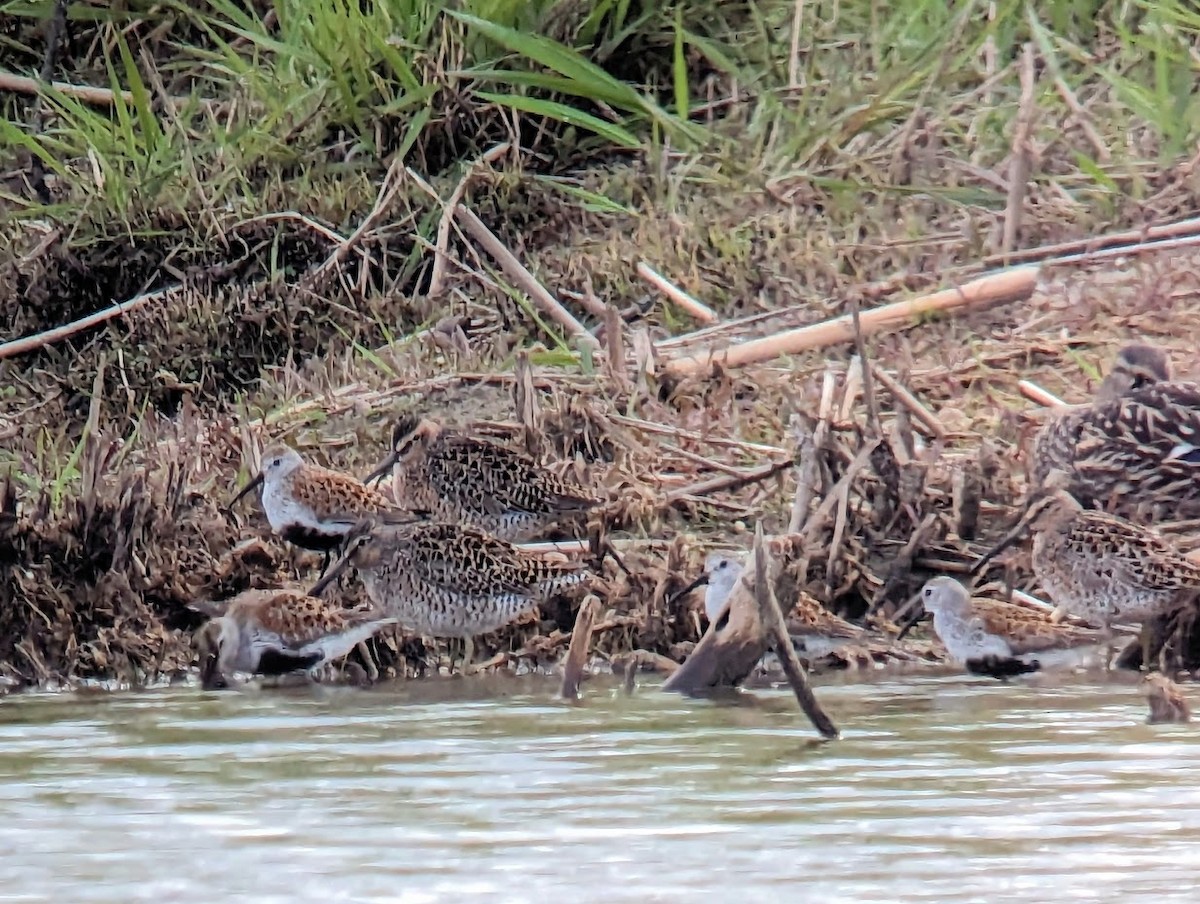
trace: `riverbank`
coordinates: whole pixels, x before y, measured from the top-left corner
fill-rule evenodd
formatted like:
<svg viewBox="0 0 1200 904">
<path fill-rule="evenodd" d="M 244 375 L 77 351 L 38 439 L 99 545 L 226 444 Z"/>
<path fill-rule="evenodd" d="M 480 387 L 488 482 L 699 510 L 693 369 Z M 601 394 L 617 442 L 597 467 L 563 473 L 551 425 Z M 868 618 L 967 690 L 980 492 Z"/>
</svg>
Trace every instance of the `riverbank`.
<svg viewBox="0 0 1200 904">
<path fill-rule="evenodd" d="M 56 70 L 65 82 L 130 92 L 86 101 L 67 93 L 5 95 L 4 232 L 12 250 L 0 262 L 2 339 L 31 338 L 122 302 L 119 317 L 0 359 L 0 472 L 9 474 L 0 534 L 0 674 L 25 684 L 93 677 L 137 683 L 187 668 L 193 601 L 312 575 L 312 564 L 269 537 L 256 504 L 244 503 L 236 523 L 219 512 L 268 440 L 286 440 L 312 459 L 362 475 L 382 457 L 393 418 L 416 409 L 525 445 L 588 477 L 608 498 L 611 529 L 634 575 L 606 572 L 598 651 L 645 649 L 680 659 L 704 628 L 696 598 L 675 599 L 714 542 L 747 547 L 755 519 L 782 533 L 791 517 L 796 473 L 734 483 L 795 454 L 794 414 L 816 420 L 827 378 L 835 387 L 820 487 L 832 488 L 876 430 L 846 342 L 752 365 L 677 378 L 666 367 L 702 323 L 637 273 L 642 262 L 712 308 L 720 322 L 774 314 L 718 335 L 719 342 L 763 335 L 955 285 L 1010 262 L 1046 257 L 1038 290 L 1029 301 L 936 317 L 867 339 L 867 358 L 911 392 L 932 423 L 874 378 L 881 435 L 892 455 L 871 457 L 793 567 L 793 580 L 851 619 L 895 610 L 930 572 L 960 563 L 1010 519 L 1023 486 L 1020 444 L 1038 418 L 1016 384 L 1030 378 L 1067 401 L 1085 400 L 1124 340 L 1161 341 L 1187 374 L 1200 336 L 1195 255 L 1180 247 L 1062 262 L 1071 249 L 1028 250 L 1183 219 L 1197 207 L 1190 129 L 1131 91 L 1149 83 L 1153 20 L 1069 22 L 1041 32 L 1019 17 L 987 26 L 931 9 L 920 34 L 867 18 L 854 4 L 808 11 L 791 49 L 792 3 L 757 5 L 770 28 L 703 10 L 677 28 L 664 6 L 616 46 L 617 23 L 602 16 L 567 30 L 578 57 L 458 17 L 420 16 L 421 45 L 451 55 L 413 54 L 420 70 L 373 82 L 371 67 L 404 63 L 374 39 L 344 59 L 304 57 L 308 80 L 293 80 L 303 22 L 260 17 L 231 24 L 218 2 L 203 15 L 144 11 L 141 20 L 73 21 Z M 564 651 L 575 602 L 564 599 L 480 645 L 537 663 Z M 420 675 L 445 648 L 386 638 L 377 652 L 388 670 Z M 521 263 L 594 340 L 556 322 L 497 246 Z M 18 69 L 35 68 L 46 48 L 38 21 L 17 22 Z M 955 473 L 978 474 L 978 524 L 965 539 Z M 593 121 L 544 105 L 555 87 Z M 443 214 L 452 198 L 493 234 L 487 242 L 466 213 Z M 336 71 L 344 63 L 354 90 L 338 95 Z M 1065 52 L 1077 43 L 1092 49 L 1086 62 Z M 522 150 L 488 154 L 516 138 Z"/>
</svg>

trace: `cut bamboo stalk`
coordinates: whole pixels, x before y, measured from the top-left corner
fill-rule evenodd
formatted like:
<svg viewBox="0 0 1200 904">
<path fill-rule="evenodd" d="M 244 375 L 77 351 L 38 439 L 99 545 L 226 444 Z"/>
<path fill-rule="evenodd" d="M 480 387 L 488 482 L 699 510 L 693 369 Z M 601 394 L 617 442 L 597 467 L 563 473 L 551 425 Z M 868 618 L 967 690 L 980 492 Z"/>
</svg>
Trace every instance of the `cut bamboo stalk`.
<svg viewBox="0 0 1200 904">
<path fill-rule="evenodd" d="M 677 287 L 642 261 L 637 267 L 637 272 L 640 277 L 655 287 L 695 319 L 706 324 L 716 324 L 719 319 L 716 313 L 709 307 Z"/>
<path fill-rule="evenodd" d="M 559 696 L 566 700 L 576 700 L 587 659 L 596 616 L 601 602 L 597 596 L 589 594 L 584 600 L 576 618 L 569 647 L 563 665 L 563 677 Z"/>
<path fill-rule="evenodd" d="M 959 286 L 914 299 L 891 304 L 860 313 L 860 322 L 863 336 L 915 326 L 919 317 L 932 313 L 957 311 L 961 309 L 980 310 L 1030 297 L 1036 286 L 1039 268 L 1030 266 L 1015 268 L 988 275 Z M 715 364 L 727 369 L 768 361 L 778 357 L 855 340 L 853 317 L 848 314 L 827 321 L 742 343 L 668 361 L 664 367 L 669 376 L 680 378 L 705 372 Z"/>
</svg>

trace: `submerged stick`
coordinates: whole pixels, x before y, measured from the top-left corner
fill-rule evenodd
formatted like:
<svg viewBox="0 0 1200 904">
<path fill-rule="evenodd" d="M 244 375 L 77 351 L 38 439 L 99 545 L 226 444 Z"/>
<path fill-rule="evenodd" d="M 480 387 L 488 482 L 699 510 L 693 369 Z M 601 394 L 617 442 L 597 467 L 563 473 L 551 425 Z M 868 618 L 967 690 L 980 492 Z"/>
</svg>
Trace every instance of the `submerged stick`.
<svg viewBox="0 0 1200 904">
<path fill-rule="evenodd" d="M 761 522 L 756 524 L 753 552 L 755 567 L 755 593 L 759 608 L 759 615 L 786 676 L 804 713 L 820 734 L 827 739 L 839 738 L 839 730 L 817 700 L 807 680 L 807 674 L 796 653 L 787 630 L 785 615 L 768 579 L 767 570 L 767 556 Z"/>
<path fill-rule="evenodd" d="M 566 700 L 576 700 L 587 659 L 596 616 L 600 605 L 600 599 L 592 593 L 585 597 L 577 616 L 567 654 L 564 660 L 562 682 L 559 696 Z"/>
<path fill-rule="evenodd" d="M 860 319 L 862 334 L 866 336 L 884 331 L 904 329 L 916 325 L 922 315 L 963 309 L 982 310 L 1001 304 L 1026 299 L 1031 296 L 1036 286 L 1039 269 L 1031 266 L 1010 269 L 976 279 L 957 287 L 861 312 Z M 728 369 L 771 360 L 778 357 L 855 340 L 853 317 L 848 314 L 819 323 L 746 342 L 668 361 L 665 365 L 666 372 L 673 377 L 680 378 L 704 372 L 716 364 Z"/>
</svg>

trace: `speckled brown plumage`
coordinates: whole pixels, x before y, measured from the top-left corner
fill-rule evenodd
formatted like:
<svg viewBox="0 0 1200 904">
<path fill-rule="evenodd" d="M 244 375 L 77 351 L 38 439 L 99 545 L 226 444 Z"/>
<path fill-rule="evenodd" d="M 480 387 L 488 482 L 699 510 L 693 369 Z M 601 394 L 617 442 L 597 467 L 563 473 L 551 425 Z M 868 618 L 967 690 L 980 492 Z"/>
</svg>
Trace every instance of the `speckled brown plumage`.
<svg viewBox="0 0 1200 904">
<path fill-rule="evenodd" d="M 1094 404 L 1073 407 L 1049 420 L 1036 435 L 1032 448 L 1031 487 L 1042 485 L 1050 471 L 1061 470 L 1069 477 L 1068 490 L 1083 504 L 1139 520 L 1200 517 L 1200 384 L 1171 381 L 1165 353 L 1151 346 L 1131 345 L 1122 349 Z"/>
<path fill-rule="evenodd" d="M 339 546 L 346 532 L 365 514 L 398 513 L 397 505 L 382 494 L 349 475 L 306 462 L 294 449 L 276 444 L 263 452 L 261 473 L 237 494 L 234 503 L 258 484 L 262 483 L 262 504 L 273 530 L 289 542 L 306 549 L 327 552 Z"/>
<path fill-rule="evenodd" d="M 922 606 L 933 618 L 935 631 L 953 659 L 969 664 L 975 661 L 990 660 L 994 666 L 1009 659 L 1021 658 L 1031 662 L 1029 655 L 1069 650 L 1103 644 L 1108 636 L 1097 630 L 1056 620 L 1051 612 L 972 595 L 960 582 L 949 576 L 940 576 L 928 580 L 922 591 Z"/>
<path fill-rule="evenodd" d="M 505 539 L 522 539 L 570 515 L 587 512 L 599 503 L 599 497 L 581 485 L 552 475 L 525 454 L 492 441 L 447 431 L 433 419 L 410 417 L 400 419 L 393 430 L 393 453 L 366 481 L 382 476 L 395 466 L 396 499 L 405 509 L 426 511 L 441 520 L 471 525 Z"/>
<path fill-rule="evenodd" d="M 1067 477 L 1056 470 L 1047 477 L 1048 487 L 1032 502 L 1019 528 L 1028 523 L 1034 534 L 1032 564 L 1038 580 L 1060 610 L 1105 627 L 1121 621 L 1144 622 L 1168 614 L 1188 603 L 1200 590 L 1200 564 L 1190 560 L 1153 529 L 1098 511 L 1083 509 L 1062 487 Z"/>
<path fill-rule="evenodd" d="M 218 686 L 232 672 L 276 674 L 299 669 L 312 669 L 345 655 L 356 645 L 395 620 L 373 607 L 347 609 L 298 589 L 247 590 L 222 606 L 200 604 L 196 607 L 214 615 L 196 634 L 196 648 L 200 656 L 202 681 L 206 687 Z"/>
<path fill-rule="evenodd" d="M 512 544 L 470 526 L 430 521 L 390 524 L 375 518 L 364 518 L 347 536 L 344 555 L 310 593 L 320 594 L 347 566 L 356 568 L 373 602 L 408 628 L 430 636 L 466 638 L 496 630 L 530 610 L 558 590 L 583 581 L 588 575 L 582 563 L 554 560 L 516 548 Z"/>
<path fill-rule="evenodd" d="M 788 634 L 794 638 L 810 641 L 815 655 L 819 647 L 821 655 L 841 642 L 861 639 L 865 633 L 863 628 L 850 623 L 833 613 L 808 593 L 800 591 L 795 602 L 789 611 L 786 620 Z"/>
</svg>

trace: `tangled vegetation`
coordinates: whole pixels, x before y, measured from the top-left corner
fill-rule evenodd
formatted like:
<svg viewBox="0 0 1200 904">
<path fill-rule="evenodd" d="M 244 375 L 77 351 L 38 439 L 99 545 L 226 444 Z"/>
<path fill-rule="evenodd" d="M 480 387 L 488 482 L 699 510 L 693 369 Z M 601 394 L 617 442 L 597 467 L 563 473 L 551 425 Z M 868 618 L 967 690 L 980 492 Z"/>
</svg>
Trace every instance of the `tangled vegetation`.
<svg viewBox="0 0 1200 904">
<path fill-rule="evenodd" d="M 718 3 L 546 0 L 303 0 L 199 2 L 0 0 L 0 342 L 20 341 L 121 304 L 120 312 L 67 336 L 0 346 L 0 472 L 9 486 L 0 523 L 0 673 L 27 683 L 80 676 L 140 680 L 187 665 L 188 601 L 304 574 L 279 544 L 251 542 L 262 519 L 236 526 L 217 511 L 267 435 L 288 440 L 317 459 L 357 470 L 379 458 L 394 414 L 420 406 L 577 460 L 623 502 L 614 527 L 632 538 L 656 537 L 636 587 L 613 588 L 612 647 L 678 652 L 702 627 L 687 601 L 671 598 L 700 560 L 696 535 L 729 537 L 729 524 L 785 515 L 790 495 L 756 483 L 704 495 L 686 491 L 716 468 L 744 470 L 788 449 L 787 414 L 813 413 L 829 360 L 844 371 L 849 348 L 808 353 L 773 366 L 679 382 L 664 379 L 645 354 L 694 326 L 684 309 L 652 295 L 634 268 L 642 261 L 729 318 L 776 311 L 786 324 L 812 322 L 905 290 L 932 288 L 1026 257 L 1028 249 L 1182 219 L 1196 210 L 1200 17 L 1191 4 L 1060 0 L 1045 4 L 752 0 Z M 1163 338 L 1181 354 L 1195 345 L 1196 292 L 1182 251 L 1058 271 L 1031 305 L 939 321 L 870 343 L 874 359 L 902 376 L 967 450 L 995 443 L 998 495 L 1020 487 L 1018 445 L 1026 425 L 1014 385 L 1027 372 L 1075 400 L 1124 336 Z M 628 331 L 628 360 L 607 371 L 587 343 L 545 315 L 521 284 L 447 207 L 458 200 L 593 333 L 604 337 L 606 304 Z M 878 589 L 879 567 L 827 566 L 810 564 L 826 601 L 859 616 Z M 571 628 L 566 605 L 495 645 L 513 650 Z M 903 547 L 928 511 L 918 506 L 854 555 Z M 512 374 L 520 353 L 529 354 L 534 405 Z M 852 399 L 842 426 L 862 428 L 867 410 Z M 1003 520 L 1011 498 L 985 503 L 986 519 Z"/>
</svg>

